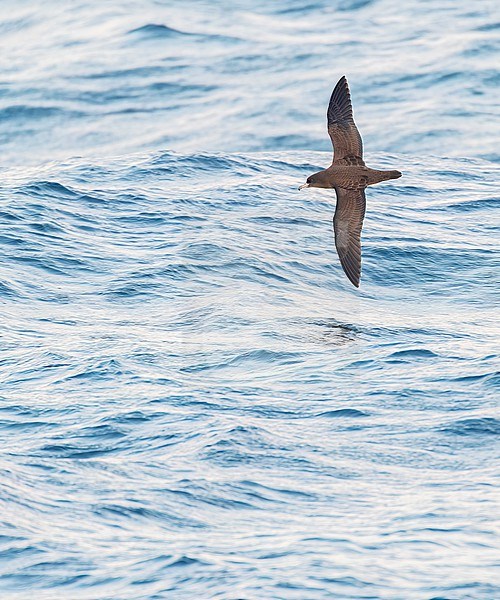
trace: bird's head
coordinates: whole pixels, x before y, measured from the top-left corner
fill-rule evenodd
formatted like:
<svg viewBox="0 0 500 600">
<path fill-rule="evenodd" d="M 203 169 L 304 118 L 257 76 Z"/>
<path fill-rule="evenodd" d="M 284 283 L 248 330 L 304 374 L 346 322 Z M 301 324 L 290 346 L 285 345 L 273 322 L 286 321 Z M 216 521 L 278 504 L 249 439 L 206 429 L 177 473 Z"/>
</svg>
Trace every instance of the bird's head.
<svg viewBox="0 0 500 600">
<path fill-rule="evenodd" d="M 325 171 L 320 171 L 308 177 L 305 184 L 304 184 L 298 188 L 300 190 L 306 187 L 332 188 L 331 184 Z"/>
</svg>

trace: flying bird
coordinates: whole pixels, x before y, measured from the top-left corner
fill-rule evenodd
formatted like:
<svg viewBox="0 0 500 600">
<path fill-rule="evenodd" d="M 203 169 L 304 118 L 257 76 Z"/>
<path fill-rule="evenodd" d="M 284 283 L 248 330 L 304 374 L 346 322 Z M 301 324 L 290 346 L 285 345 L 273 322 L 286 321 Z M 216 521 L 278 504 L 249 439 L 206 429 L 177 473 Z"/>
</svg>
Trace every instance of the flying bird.
<svg viewBox="0 0 500 600">
<path fill-rule="evenodd" d="M 366 187 L 380 182 L 401 177 L 401 173 L 397 170 L 383 171 L 367 167 L 363 159 L 363 146 L 361 137 L 354 121 L 350 93 L 346 77 L 344 75 L 336 85 L 331 96 L 327 113 L 328 132 L 334 148 L 333 162 L 329 167 L 308 177 L 306 182 L 299 189 L 306 187 L 335 188 L 337 200 L 333 223 L 336 247 L 343 270 L 354 286 L 359 287 L 361 268 L 361 232 L 366 206 L 365 191 Z"/>
</svg>

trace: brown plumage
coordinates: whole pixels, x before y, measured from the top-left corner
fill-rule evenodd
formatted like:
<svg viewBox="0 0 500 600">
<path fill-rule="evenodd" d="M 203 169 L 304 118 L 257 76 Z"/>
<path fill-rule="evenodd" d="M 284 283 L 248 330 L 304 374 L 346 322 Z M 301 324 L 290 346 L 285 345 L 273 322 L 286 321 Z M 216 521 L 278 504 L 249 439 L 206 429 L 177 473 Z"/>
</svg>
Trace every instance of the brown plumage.
<svg viewBox="0 0 500 600">
<path fill-rule="evenodd" d="M 350 94 L 345 76 L 339 80 L 332 93 L 327 113 L 328 132 L 334 148 L 334 155 L 332 165 L 324 170 L 310 176 L 305 184 L 299 188 L 308 187 L 333 188 L 336 192 L 337 203 L 333 222 L 336 248 L 344 271 L 351 282 L 358 288 L 361 271 L 361 232 L 366 205 L 365 194 L 365 187 L 384 181 L 401 177 L 401 173 L 395 170 L 383 171 L 372 169 L 366 166 L 363 160 L 363 146 L 361 137 L 354 122 Z"/>
</svg>

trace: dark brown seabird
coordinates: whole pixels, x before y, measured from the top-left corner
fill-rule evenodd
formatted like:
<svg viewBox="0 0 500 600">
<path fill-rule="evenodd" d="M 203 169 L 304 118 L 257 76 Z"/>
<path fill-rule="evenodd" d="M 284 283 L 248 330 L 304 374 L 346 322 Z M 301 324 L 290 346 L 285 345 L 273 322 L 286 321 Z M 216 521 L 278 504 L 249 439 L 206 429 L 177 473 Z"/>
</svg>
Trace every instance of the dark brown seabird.
<svg viewBox="0 0 500 600">
<path fill-rule="evenodd" d="M 308 177 L 306 183 L 299 188 L 309 187 L 332 188 L 336 190 L 337 202 L 333 222 L 336 248 L 344 271 L 349 279 L 358 288 L 361 268 L 361 245 L 360 238 L 366 204 L 365 187 L 387 180 L 399 178 L 402 174 L 398 170 L 384 171 L 372 169 L 366 166 L 362 158 L 363 154 L 362 139 L 354 122 L 350 94 L 347 80 L 344 75 L 338 82 L 333 91 L 327 113 L 328 132 L 334 148 L 334 156 L 331 166 Z"/>
</svg>

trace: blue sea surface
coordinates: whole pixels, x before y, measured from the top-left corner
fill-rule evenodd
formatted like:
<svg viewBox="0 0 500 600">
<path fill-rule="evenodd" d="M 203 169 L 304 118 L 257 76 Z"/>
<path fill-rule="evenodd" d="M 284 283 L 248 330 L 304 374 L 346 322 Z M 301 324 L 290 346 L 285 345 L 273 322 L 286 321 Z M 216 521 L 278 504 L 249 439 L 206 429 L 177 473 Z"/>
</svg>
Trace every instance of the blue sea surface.
<svg viewBox="0 0 500 600">
<path fill-rule="evenodd" d="M 500 598 L 499 507 L 499 165 L 498 53 L 500 14 L 498 2 L 362 0 L 259 0 L 3 1 L 0 8 L 0 146 L 0 311 L 0 599 L 5 600 L 493 600 Z M 326 108 L 333 85 L 347 75 L 369 166 L 402 170 L 403 178 L 368 189 L 361 288 L 356 291 L 342 272 L 333 244 L 332 221 L 336 195 L 325 190 L 296 190 L 309 174 L 329 165 L 332 150 L 326 132 Z"/>
</svg>

